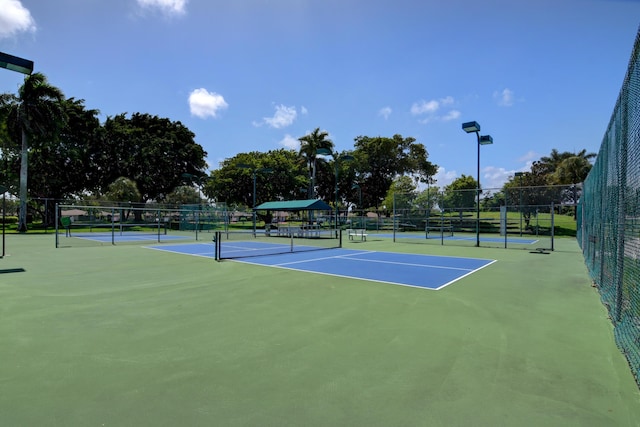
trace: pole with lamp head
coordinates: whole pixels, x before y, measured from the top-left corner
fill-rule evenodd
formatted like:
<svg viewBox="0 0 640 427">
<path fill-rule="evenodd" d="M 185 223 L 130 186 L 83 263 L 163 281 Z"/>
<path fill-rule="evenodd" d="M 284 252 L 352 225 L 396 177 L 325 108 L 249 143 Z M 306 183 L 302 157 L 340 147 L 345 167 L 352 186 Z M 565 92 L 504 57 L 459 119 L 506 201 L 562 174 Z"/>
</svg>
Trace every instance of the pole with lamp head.
<svg viewBox="0 0 640 427">
<path fill-rule="evenodd" d="M 252 215 L 253 229 L 253 233 L 255 237 L 256 231 L 256 181 L 257 173 L 271 173 L 273 172 L 272 168 L 263 167 L 259 168 L 255 168 L 248 164 L 240 163 L 237 168 L 244 169 L 248 169 L 252 172 L 253 186 L 252 196 L 253 202 Z"/>
<path fill-rule="evenodd" d="M 353 184 L 351 188 L 353 189 L 357 189 L 359 197 L 358 210 L 360 210 L 362 215 L 363 212 L 362 211 L 362 190 L 360 185 L 356 183 L 354 184 Z"/>
<path fill-rule="evenodd" d="M 524 172 L 517 172 L 516 171 L 515 176 L 519 178 L 519 204 L 520 224 L 520 236 L 522 236 L 522 222 L 523 218 L 522 207 L 522 178 L 524 174 Z"/>
<path fill-rule="evenodd" d="M 480 218 L 480 194 L 481 190 L 480 181 L 480 145 L 489 145 L 493 143 L 493 138 L 489 135 L 480 135 L 480 126 L 478 122 L 473 121 L 471 122 L 462 123 L 462 129 L 468 133 L 475 133 L 477 137 L 477 184 L 476 193 L 477 197 L 476 216 L 476 247 L 480 246 L 479 228 Z"/>
</svg>

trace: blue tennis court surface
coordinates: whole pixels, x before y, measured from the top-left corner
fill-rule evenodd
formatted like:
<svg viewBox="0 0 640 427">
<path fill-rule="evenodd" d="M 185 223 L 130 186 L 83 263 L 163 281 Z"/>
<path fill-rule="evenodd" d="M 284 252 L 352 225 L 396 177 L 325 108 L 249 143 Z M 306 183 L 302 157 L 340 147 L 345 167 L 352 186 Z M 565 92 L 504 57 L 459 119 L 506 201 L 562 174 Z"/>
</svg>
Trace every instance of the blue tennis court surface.
<svg viewBox="0 0 640 427">
<path fill-rule="evenodd" d="M 350 278 L 425 289 L 439 290 L 495 262 L 495 260 L 470 258 L 437 256 L 413 254 L 342 249 L 332 249 L 235 259 L 233 261 L 333 276 Z M 150 249 L 214 258 L 214 246 L 211 242 L 194 244 L 149 246 Z M 253 250 L 253 245 L 247 250 Z"/>
</svg>

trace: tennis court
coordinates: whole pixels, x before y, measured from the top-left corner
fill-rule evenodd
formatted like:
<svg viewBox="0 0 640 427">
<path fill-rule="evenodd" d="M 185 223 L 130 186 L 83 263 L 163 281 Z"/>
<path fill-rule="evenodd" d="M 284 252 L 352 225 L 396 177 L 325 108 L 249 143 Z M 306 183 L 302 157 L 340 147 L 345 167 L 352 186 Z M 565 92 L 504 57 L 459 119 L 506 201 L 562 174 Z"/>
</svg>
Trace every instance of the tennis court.
<svg viewBox="0 0 640 427">
<path fill-rule="evenodd" d="M 637 388 L 626 361 L 615 344 L 610 319 L 590 281 L 575 239 L 558 239 L 556 251 L 547 256 L 501 249 L 396 243 L 386 239 L 347 243 L 345 248 L 241 259 L 275 266 L 249 265 L 244 262 L 213 261 L 214 243 L 192 245 L 188 255 L 151 249 L 147 246 L 178 247 L 177 241 L 160 246 L 151 243 L 55 248 L 52 235 L 7 235 L 7 256 L 0 261 L 1 340 L 5 349 L 0 367 L 0 403 L 3 425 L 86 425 L 94 419 L 98 425 L 194 425 L 417 426 L 422 425 L 637 426 L 640 419 Z M 438 262 L 441 271 L 446 259 L 456 268 L 466 267 L 458 259 L 482 258 L 499 260 L 437 292 L 306 271 L 306 265 L 320 271 L 338 261 L 320 259 L 341 254 L 352 270 L 360 266 L 359 277 L 375 267 L 378 275 L 390 269 L 399 283 L 401 270 L 390 253 L 397 253 L 402 264 Z M 420 267 L 412 276 L 431 276 L 438 272 Z M 343 266 L 340 274 L 353 274 Z"/>
<path fill-rule="evenodd" d="M 496 260 L 459 257 L 442 256 L 344 249 L 333 249 L 318 251 L 316 247 L 296 248 L 298 252 L 274 254 L 270 255 L 276 249 L 272 243 L 253 241 L 224 242 L 235 255 L 235 261 L 252 264 L 369 281 L 434 290 L 439 290 L 495 262 Z M 212 243 L 206 244 L 167 245 L 149 246 L 150 249 L 214 258 L 214 248 Z M 256 254 L 268 254 L 263 256 L 256 256 Z M 242 258 L 243 254 L 248 258 Z"/>
</svg>

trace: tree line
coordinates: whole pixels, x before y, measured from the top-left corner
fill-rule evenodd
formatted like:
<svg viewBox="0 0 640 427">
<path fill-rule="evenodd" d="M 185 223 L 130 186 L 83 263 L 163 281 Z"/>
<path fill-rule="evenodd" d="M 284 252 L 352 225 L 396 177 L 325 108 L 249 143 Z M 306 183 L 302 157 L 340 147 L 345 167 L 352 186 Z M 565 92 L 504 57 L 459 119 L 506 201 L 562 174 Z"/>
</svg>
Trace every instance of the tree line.
<svg viewBox="0 0 640 427">
<path fill-rule="evenodd" d="M 206 151 L 194 141 L 195 135 L 180 122 L 137 112 L 129 116 L 125 113 L 107 118 L 104 123 L 100 123 L 98 110 L 86 109 L 83 100 L 65 97 L 61 90 L 51 85 L 43 74 L 35 73 L 26 77 L 17 94 L 8 93 L 0 94 L 0 149 L 2 153 L 0 176 L 2 184 L 10 194 L 19 196 L 20 202 L 18 231 L 26 231 L 27 197 L 35 202 L 29 204 L 29 209 L 49 213 L 43 220 L 51 224 L 55 214 L 52 204 L 60 200 L 65 200 L 104 197 L 116 180 L 124 177 L 134 182 L 140 195 L 136 203 L 162 199 L 185 181 L 181 174 L 204 175 Z"/>
<path fill-rule="evenodd" d="M 56 201 L 116 200 L 140 203 L 154 202 L 171 204 L 200 203 L 203 198 L 249 208 L 264 201 L 320 198 L 335 206 L 362 209 L 389 206 L 394 193 L 415 193 L 412 202 L 433 207 L 437 202 L 417 190 L 433 184 L 438 167 L 429 161 L 426 147 L 409 136 L 356 136 L 353 149 L 338 152 L 326 131 L 319 128 L 299 138 L 300 150 L 279 149 L 262 152 L 240 153 L 221 162 L 218 168 L 207 174 L 206 151 L 195 140 L 195 134 L 180 122 L 144 113 L 120 114 L 99 122 L 99 110 L 85 108 L 84 100 L 66 97 L 61 90 L 51 85 L 43 74 L 35 73 L 26 77 L 17 94 L 0 93 L 0 185 L 20 200 L 18 231 L 27 231 L 27 209 L 42 216 L 44 223 L 53 224 Z M 550 156 L 541 158 L 517 181 L 511 180 L 504 186 L 581 182 L 590 168 L 590 160 L 595 154 L 558 152 L 554 149 Z M 445 188 L 450 191 L 476 188 L 475 179 L 464 175 Z M 495 193 L 492 198 L 499 203 L 500 195 Z M 431 186 L 431 195 L 441 189 Z"/>
</svg>

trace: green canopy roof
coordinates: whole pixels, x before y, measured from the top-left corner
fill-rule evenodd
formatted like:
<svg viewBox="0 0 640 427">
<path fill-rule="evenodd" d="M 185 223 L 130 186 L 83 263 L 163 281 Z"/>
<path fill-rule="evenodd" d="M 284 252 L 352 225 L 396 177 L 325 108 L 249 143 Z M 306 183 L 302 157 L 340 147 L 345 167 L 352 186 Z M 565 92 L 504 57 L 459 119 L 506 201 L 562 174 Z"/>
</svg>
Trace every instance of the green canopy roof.
<svg viewBox="0 0 640 427">
<path fill-rule="evenodd" d="M 265 202 L 256 207 L 255 210 L 266 210 L 289 211 L 312 210 L 322 210 L 331 211 L 332 209 L 328 204 L 321 200 L 309 199 L 311 200 L 301 200 L 279 201 Z"/>
</svg>

